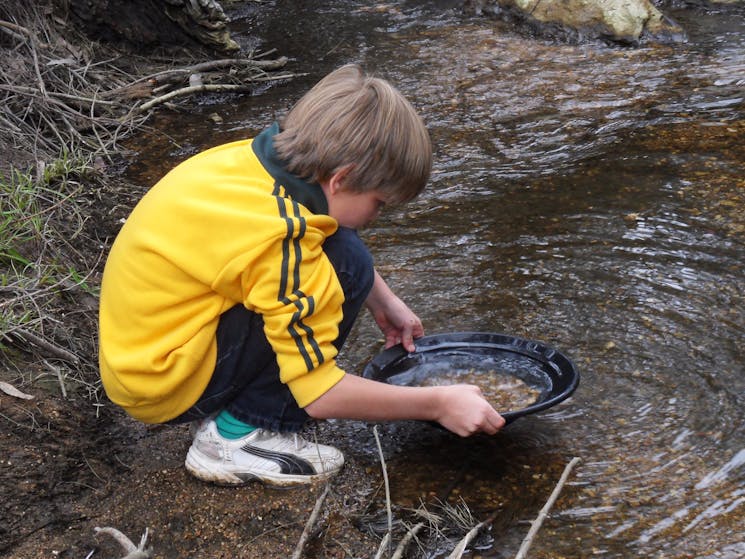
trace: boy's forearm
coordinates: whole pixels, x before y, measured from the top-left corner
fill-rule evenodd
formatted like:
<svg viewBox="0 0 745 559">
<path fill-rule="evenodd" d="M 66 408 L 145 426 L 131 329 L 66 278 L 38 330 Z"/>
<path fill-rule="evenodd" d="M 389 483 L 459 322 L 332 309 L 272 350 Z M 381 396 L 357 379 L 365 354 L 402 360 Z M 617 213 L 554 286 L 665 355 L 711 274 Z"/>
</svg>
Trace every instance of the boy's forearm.
<svg viewBox="0 0 745 559">
<path fill-rule="evenodd" d="M 395 386 L 347 374 L 340 381 L 324 394 L 305 408 L 310 416 L 317 419 L 337 418 L 342 419 L 356 419 L 369 421 L 408 420 L 437 421 L 444 427 L 461 436 L 466 436 L 479 432 L 494 434 L 505 424 L 504 418 L 485 400 L 478 387 L 470 385 L 460 385 L 425 387 L 415 387 Z"/>
<path fill-rule="evenodd" d="M 391 385 L 366 379 L 347 373 L 340 381 L 327 392 L 309 405 L 305 409 L 310 416 L 317 419 L 355 419 L 367 421 L 404 420 L 413 419 L 434 421 L 439 417 L 438 409 L 441 404 L 436 387 L 416 388 Z"/>
<path fill-rule="evenodd" d="M 374 280 L 373 285 L 365 303 L 367 308 L 374 313 L 378 309 L 384 306 L 391 298 L 396 297 L 394 293 L 386 283 L 376 269 L 374 272 Z"/>
</svg>

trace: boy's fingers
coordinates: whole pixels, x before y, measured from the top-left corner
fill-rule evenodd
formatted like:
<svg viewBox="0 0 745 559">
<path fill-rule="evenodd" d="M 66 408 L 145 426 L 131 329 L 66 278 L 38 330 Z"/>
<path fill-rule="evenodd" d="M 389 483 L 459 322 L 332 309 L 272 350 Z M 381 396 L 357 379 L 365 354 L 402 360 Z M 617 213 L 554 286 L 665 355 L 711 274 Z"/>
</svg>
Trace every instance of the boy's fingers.
<svg viewBox="0 0 745 559">
<path fill-rule="evenodd" d="M 497 433 L 506 423 L 503 417 L 492 407 L 486 414 L 484 423 L 481 431 L 492 435 Z"/>
<path fill-rule="evenodd" d="M 410 352 L 414 352 L 415 350 L 414 338 L 413 333 L 413 329 L 411 325 L 405 325 L 401 337 L 401 342 L 405 349 Z"/>
<path fill-rule="evenodd" d="M 494 430 L 489 434 L 494 434 L 500 430 L 506 423 L 503 417 L 496 411 L 494 416 L 490 416 L 489 421 L 490 425 Z"/>
<path fill-rule="evenodd" d="M 395 331 L 391 331 L 386 334 L 386 349 L 400 343 L 403 343 L 403 338 L 399 334 L 399 333 Z"/>
</svg>

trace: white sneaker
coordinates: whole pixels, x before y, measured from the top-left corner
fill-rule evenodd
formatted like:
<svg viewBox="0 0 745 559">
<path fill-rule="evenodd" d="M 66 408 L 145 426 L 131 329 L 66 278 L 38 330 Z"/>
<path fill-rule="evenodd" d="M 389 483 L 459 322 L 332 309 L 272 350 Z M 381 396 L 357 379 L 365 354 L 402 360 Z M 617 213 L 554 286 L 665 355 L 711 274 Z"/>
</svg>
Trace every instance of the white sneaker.
<svg viewBox="0 0 745 559">
<path fill-rule="evenodd" d="M 189 427 L 189 432 L 192 439 L 194 439 L 199 431 L 203 428 L 207 426 L 208 422 L 213 419 L 214 419 L 214 415 L 200 419 L 196 420 L 190 422 Z"/>
<path fill-rule="evenodd" d="M 344 462 L 343 454 L 334 447 L 308 442 L 296 433 L 278 433 L 258 428 L 241 439 L 230 440 L 219 435 L 214 418 L 201 425 L 187 454 L 185 465 L 188 471 L 197 478 L 219 484 L 240 485 L 255 479 L 274 485 L 285 485 L 306 484 L 329 477 L 340 470 Z"/>
</svg>

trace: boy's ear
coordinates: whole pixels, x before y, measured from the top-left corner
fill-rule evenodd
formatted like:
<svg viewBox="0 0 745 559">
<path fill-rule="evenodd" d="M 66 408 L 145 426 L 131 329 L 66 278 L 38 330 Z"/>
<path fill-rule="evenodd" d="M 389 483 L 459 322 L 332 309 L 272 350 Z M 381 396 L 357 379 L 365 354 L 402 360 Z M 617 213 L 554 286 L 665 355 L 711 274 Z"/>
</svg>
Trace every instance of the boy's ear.
<svg viewBox="0 0 745 559">
<path fill-rule="evenodd" d="M 352 169 L 354 165 L 348 165 L 343 167 L 330 176 L 328 182 L 328 186 L 331 194 L 336 194 L 340 190 L 344 190 L 346 187 L 346 178 L 349 173 Z"/>
</svg>

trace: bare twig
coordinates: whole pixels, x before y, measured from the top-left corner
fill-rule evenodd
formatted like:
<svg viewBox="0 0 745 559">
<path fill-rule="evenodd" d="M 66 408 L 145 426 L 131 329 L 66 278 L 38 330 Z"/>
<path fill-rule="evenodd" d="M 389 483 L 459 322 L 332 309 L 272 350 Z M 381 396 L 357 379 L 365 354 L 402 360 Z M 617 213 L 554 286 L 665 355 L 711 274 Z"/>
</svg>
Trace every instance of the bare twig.
<svg viewBox="0 0 745 559">
<path fill-rule="evenodd" d="M 0 19 L 0 27 L 11 31 L 15 33 L 17 37 L 23 38 L 23 36 L 28 37 L 32 37 L 32 33 L 25 27 L 9 22 Z"/>
<path fill-rule="evenodd" d="M 47 94 L 45 84 L 39 68 L 39 64 L 37 51 L 33 39 L 30 43 L 30 48 L 32 55 L 34 63 L 34 67 L 36 75 L 38 82 L 39 89 L 43 97 L 47 98 Z"/>
<path fill-rule="evenodd" d="M 386 465 L 378 432 L 377 427 L 379 426 L 375 425 L 373 431 L 377 446 L 383 474 L 385 488 L 388 529 L 388 554 L 390 558 L 392 550 L 392 514 L 390 494 L 390 489 Z"/>
<path fill-rule="evenodd" d="M 575 465 L 582 460 L 578 457 L 574 457 L 566 466 L 559 481 L 550 496 L 546 503 L 539 513 L 538 517 L 532 522 L 531 527 L 520 547 L 515 559 L 524 559 L 537 533 L 551 508 L 555 502 Z"/>
<path fill-rule="evenodd" d="M 64 380 L 61 369 L 53 365 L 48 361 L 44 358 L 44 363 L 54 372 L 58 380 L 60 387 L 61 392 L 63 399 L 67 399 L 67 392 Z"/>
<path fill-rule="evenodd" d="M 205 84 L 193 86 L 189 86 L 172 91 L 142 104 L 139 110 L 146 111 L 160 104 L 162 104 L 176 97 L 190 95 L 195 93 L 208 92 L 249 92 L 253 90 L 252 82 L 264 82 L 288 79 L 296 76 L 298 74 L 281 74 L 283 75 L 260 77 L 254 77 L 249 80 L 249 84 Z"/>
<path fill-rule="evenodd" d="M 271 60 L 258 60 L 250 58 L 242 59 L 222 59 L 209 61 L 186 67 L 167 70 L 139 78 L 135 83 L 143 81 L 153 80 L 158 83 L 163 83 L 169 81 L 175 77 L 181 77 L 195 73 L 199 73 L 232 66 L 239 67 L 245 67 L 265 70 L 274 70 L 284 67 L 287 63 L 288 59 L 285 57 L 281 57 Z"/>
<path fill-rule="evenodd" d="M 448 559 L 460 559 L 468 546 L 482 528 L 491 524 L 494 520 L 497 513 L 495 512 L 490 515 L 489 517 L 472 528 L 464 537 L 454 549 L 448 557 Z"/>
<path fill-rule="evenodd" d="M 253 55 L 254 60 L 255 59 L 264 58 L 277 52 L 277 48 L 273 48 L 268 50 L 261 53 L 257 53 Z"/>
<path fill-rule="evenodd" d="M 374 555 L 374 559 L 382 559 L 382 558 L 387 549 L 388 550 L 388 554 L 390 558 L 391 538 L 391 532 L 387 532 L 381 541 L 375 556 Z"/>
<path fill-rule="evenodd" d="M 300 559 L 302 556 L 304 548 L 313 530 L 325 499 L 329 491 L 329 485 L 327 484 L 322 494 L 317 499 L 313 510 L 307 522 L 292 556 L 292 559 Z"/>
<path fill-rule="evenodd" d="M 49 91 L 44 94 L 50 97 L 57 97 L 71 100 L 88 105 L 95 104 L 114 106 L 119 104 L 113 101 L 108 101 L 55 91 Z M 8 91 L 13 93 L 33 95 L 39 92 L 39 89 L 25 86 L 6 84 L 0 84 L 0 90 Z"/>
<path fill-rule="evenodd" d="M 402 539 L 399 543 L 391 559 L 401 559 L 405 551 L 411 540 L 415 538 L 418 533 L 427 523 L 421 522 L 410 529 Z"/>
<path fill-rule="evenodd" d="M 233 84 L 205 84 L 201 85 L 185 87 L 165 94 L 142 104 L 139 110 L 146 111 L 157 105 L 164 103 L 176 97 L 188 95 L 201 92 L 242 92 L 251 91 L 252 86 Z"/>
<path fill-rule="evenodd" d="M 126 554 L 122 559 L 150 559 L 152 556 L 152 551 L 149 549 L 145 549 L 149 532 L 148 528 L 146 528 L 138 546 L 135 546 L 133 542 L 125 535 L 120 531 L 112 527 L 107 527 L 101 528 L 98 527 L 94 528 L 96 535 L 103 534 L 107 534 L 116 540 L 123 548 Z"/>
<path fill-rule="evenodd" d="M 80 362 L 78 356 L 42 338 L 31 332 L 21 328 L 17 328 L 13 330 L 13 332 L 28 342 L 33 344 L 57 357 L 71 362 L 76 364 Z"/>
</svg>

